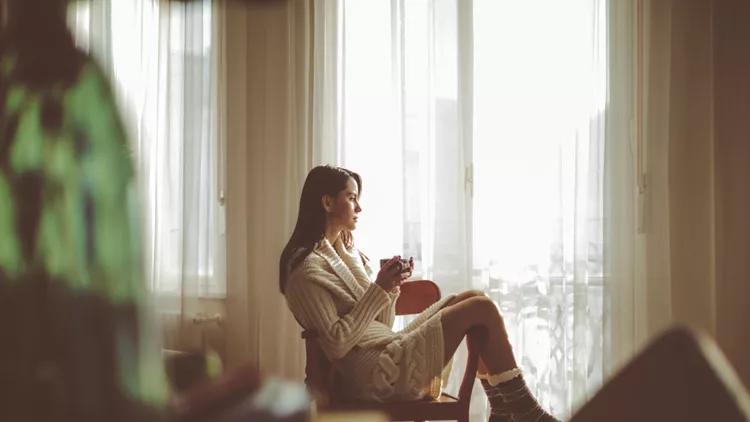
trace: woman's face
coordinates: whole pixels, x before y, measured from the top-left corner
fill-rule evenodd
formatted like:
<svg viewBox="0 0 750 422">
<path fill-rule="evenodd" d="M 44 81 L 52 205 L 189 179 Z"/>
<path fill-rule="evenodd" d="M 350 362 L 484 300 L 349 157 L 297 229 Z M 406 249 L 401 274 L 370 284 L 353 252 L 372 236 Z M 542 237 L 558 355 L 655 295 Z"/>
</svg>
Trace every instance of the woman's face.
<svg viewBox="0 0 750 422">
<path fill-rule="evenodd" d="M 361 212 L 361 208 L 358 201 L 358 187 L 354 179 L 350 177 L 347 182 L 346 188 L 339 192 L 336 197 L 330 198 L 330 202 L 326 206 L 329 218 L 328 225 L 338 230 L 346 230 L 353 231 L 356 227 L 359 212 Z M 324 198 L 324 203 L 328 200 Z"/>
</svg>

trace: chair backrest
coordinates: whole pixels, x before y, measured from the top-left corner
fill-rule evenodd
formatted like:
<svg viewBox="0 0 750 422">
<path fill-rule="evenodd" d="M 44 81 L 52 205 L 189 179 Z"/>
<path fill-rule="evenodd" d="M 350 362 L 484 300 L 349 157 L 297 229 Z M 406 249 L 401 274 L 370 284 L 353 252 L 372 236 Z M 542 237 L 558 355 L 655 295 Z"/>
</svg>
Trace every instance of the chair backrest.
<svg viewBox="0 0 750 422">
<path fill-rule="evenodd" d="M 433 281 L 427 280 L 418 280 L 403 283 L 400 288 L 401 292 L 396 305 L 396 315 L 410 315 L 419 314 L 441 299 L 441 292 L 439 288 Z"/>
<path fill-rule="evenodd" d="M 334 364 L 329 361 L 317 341 L 318 333 L 313 329 L 307 329 L 303 329 L 302 337 L 306 343 L 306 378 L 305 382 L 320 405 L 324 405 L 341 402 L 342 396 L 336 387 L 342 384 L 336 380 L 339 376 Z M 439 288 L 432 280 L 417 280 L 403 283 L 400 288 L 401 292 L 396 305 L 396 315 L 402 315 L 418 314 L 441 299 L 441 293 Z"/>
</svg>

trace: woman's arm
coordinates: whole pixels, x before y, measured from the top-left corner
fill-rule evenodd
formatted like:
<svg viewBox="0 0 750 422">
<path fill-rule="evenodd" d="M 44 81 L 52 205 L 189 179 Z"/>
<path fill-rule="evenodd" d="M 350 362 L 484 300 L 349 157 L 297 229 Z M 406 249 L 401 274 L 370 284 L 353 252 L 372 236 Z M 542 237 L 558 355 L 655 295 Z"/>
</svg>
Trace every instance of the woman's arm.
<svg viewBox="0 0 750 422">
<path fill-rule="evenodd" d="M 377 321 L 381 322 L 391 328 L 393 328 L 394 323 L 396 314 L 396 304 L 400 295 L 400 289 L 396 288 L 394 291 L 388 292 L 388 295 L 390 300 L 390 304 L 383 309 L 376 319 Z"/>
<path fill-rule="evenodd" d="M 384 308 L 382 312 L 377 315 L 376 320 L 392 328 L 395 320 L 395 313 L 397 300 L 400 295 L 400 289 L 396 288 L 388 293 L 390 304 Z M 365 269 L 365 271 L 371 282 L 373 282 L 374 272 L 370 266 L 366 256 L 360 252 L 362 259 L 362 263 Z"/>
<path fill-rule="evenodd" d="M 345 356 L 359 341 L 371 323 L 390 303 L 389 294 L 377 285 L 371 284 L 353 308 L 347 315 L 339 316 L 331 293 L 323 287 L 302 278 L 291 278 L 286 288 L 285 295 L 289 307 L 292 312 L 305 328 L 317 330 L 319 343 L 328 357 L 332 359 L 339 359 Z"/>
</svg>

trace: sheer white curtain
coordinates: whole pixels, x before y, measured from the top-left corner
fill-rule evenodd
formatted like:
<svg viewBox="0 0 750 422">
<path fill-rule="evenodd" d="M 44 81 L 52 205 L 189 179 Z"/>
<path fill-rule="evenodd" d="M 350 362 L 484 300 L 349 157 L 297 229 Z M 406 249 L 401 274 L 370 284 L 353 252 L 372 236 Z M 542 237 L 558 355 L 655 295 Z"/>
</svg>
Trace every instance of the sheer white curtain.
<svg viewBox="0 0 750 422">
<path fill-rule="evenodd" d="M 596 0 L 523 2 L 491 0 L 406 0 L 375 2 L 349 0 L 338 2 L 343 10 L 338 21 L 327 21 L 341 30 L 339 87 L 342 104 L 336 115 L 339 122 L 339 163 L 363 174 L 362 219 L 356 237 L 361 249 L 374 258 L 399 254 L 416 257 L 416 277 L 434 279 L 446 294 L 472 288 L 486 291 L 502 311 L 517 358 L 541 404 L 563 418 L 602 383 L 605 334 L 604 237 L 605 118 L 608 111 L 608 1 Z M 456 391 L 465 360 L 462 347 L 454 362 L 448 390 Z M 484 393 L 475 385 L 473 418 L 486 419 Z"/>
<path fill-rule="evenodd" d="M 543 405 L 562 416 L 602 382 L 604 240 L 603 191 L 605 132 L 605 109 L 607 97 L 607 2 L 596 0 L 564 2 L 474 1 L 475 112 L 474 117 L 474 269 L 482 272 L 474 276 L 500 305 L 518 361 Z"/>
<path fill-rule="evenodd" d="M 300 194 L 306 175 L 314 165 L 336 159 L 329 154 L 335 151 L 334 137 L 328 138 L 323 133 L 332 133 L 336 119 L 313 119 L 313 107 L 321 111 L 326 107 L 336 108 L 338 102 L 334 91 L 323 89 L 328 82 L 323 74 L 318 80 L 312 75 L 333 52 L 327 49 L 325 40 L 335 39 L 335 33 L 321 34 L 320 45 L 314 46 L 317 60 L 313 62 L 312 1 L 287 0 L 267 2 L 226 2 L 224 31 L 226 39 L 225 61 L 227 92 L 226 101 L 227 141 L 227 329 L 228 365 L 233 366 L 250 362 L 259 366 L 266 375 L 304 379 L 305 351 L 300 328 L 287 307 L 279 288 L 278 260 L 296 222 Z M 313 97 L 313 80 L 320 91 L 334 94 Z"/>
<path fill-rule="evenodd" d="M 153 289 L 159 311 L 173 313 L 189 320 L 205 308 L 200 302 L 208 298 L 222 298 L 225 294 L 223 262 L 223 210 L 219 201 L 218 173 L 217 80 L 217 40 L 212 1 L 206 0 L 190 2 L 186 4 L 141 0 L 97 0 L 72 2 L 69 12 L 69 22 L 78 43 L 93 54 L 111 78 L 131 139 L 142 190 L 144 207 L 145 259 L 147 281 Z"/>
</svg>

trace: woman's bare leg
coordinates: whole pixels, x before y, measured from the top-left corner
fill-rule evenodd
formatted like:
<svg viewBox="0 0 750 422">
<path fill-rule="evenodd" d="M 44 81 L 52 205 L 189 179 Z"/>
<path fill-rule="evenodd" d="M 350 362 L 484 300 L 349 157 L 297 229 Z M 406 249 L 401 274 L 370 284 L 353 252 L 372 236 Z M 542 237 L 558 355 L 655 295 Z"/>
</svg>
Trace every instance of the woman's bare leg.
<svg viewBox="0 0 750 422">
<path fill-rule="evenodd" d="M 484 369 L 481 373 L 487 373 L 498 374 L 517 367 L 517 366 L 501 315 L 493 301 L 483 294 L 469 296 L 468 292 L 463 292 L 468 294 L 460 301 L 455 301 L 443 311 L 442 320 L 444 348 L 444 354 L 446 361 L 451 358 L 471 327 L 486 327 L 486 334 L 479 353 Z"/>
<path fill-rule="evenodd" d="M 487 296 L 485 292 L 480 290 L 472 289 L 471 290 L 467 290 L 460 293 L 455 296 L 452 300 L 448 302 L 446 306 L 449 306 L 454 304 L 459 303 L 467 299 L 474 297 L 482 297 Z"/>
<path fill-rule="evenodd" d="M 486 293 L 480 290 L 468 290 L 458 294 L 450 301 L 446 304 L 445 308 L 447 308 L 462 302 L 468 299 L 476 297 L 487 297 Z M 484 375 L 488 374 L 488 371 L 480 355 L 478 362 L 478 373 Z M 453 355 L 459 344 L 456 344 L 451 350 L 449 355 L 447 347 L 445 351 L 445 359 L 446 363 Z M 481 338 L 473 339 L 478 341 L 477 344 L 481 345 L 485 337 L 482 333 Z M 476 337 L 478 333 L 467 332 L 466 335 Z"/>
<path fill-rule="evenodd" d="M 449 360 L 466 335 L 473 336 L 470 341 L 479 345 L 479 354 L 489 376 L 481 381 L 491 406 L 490 421 L 495 422 L 560 422 L 541 408 L 518 370 L 502 317 L 494 302 L 484 295 L 473 295 L 451 305 L 443 310 L 442 323 L 445 359 Z M 485 328 L 482 330 L 469 330 L 478 327 Z"/>
</svg>

